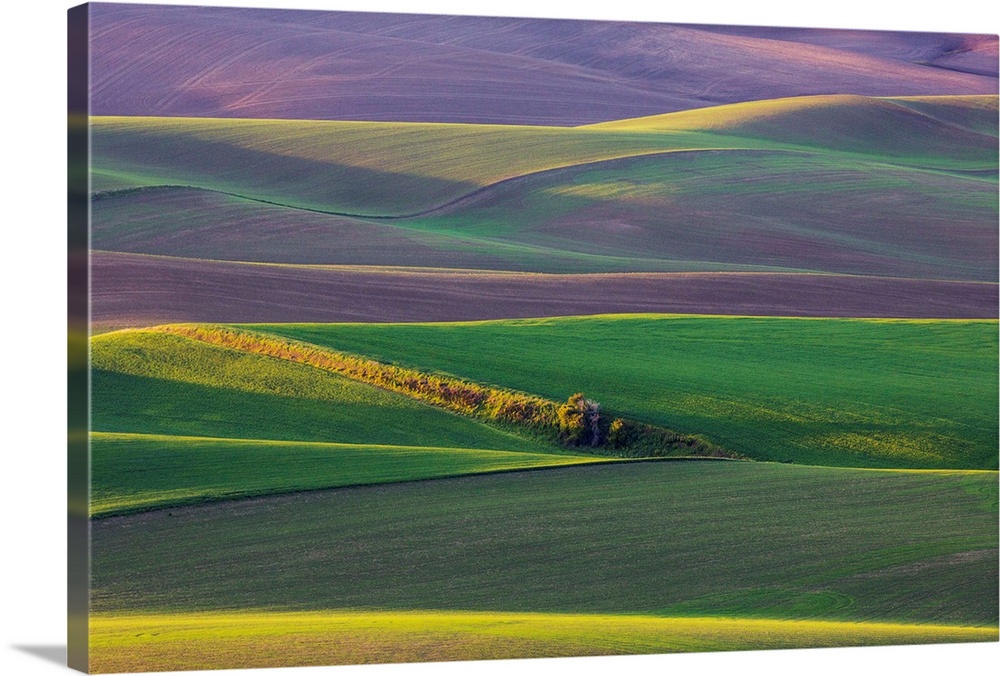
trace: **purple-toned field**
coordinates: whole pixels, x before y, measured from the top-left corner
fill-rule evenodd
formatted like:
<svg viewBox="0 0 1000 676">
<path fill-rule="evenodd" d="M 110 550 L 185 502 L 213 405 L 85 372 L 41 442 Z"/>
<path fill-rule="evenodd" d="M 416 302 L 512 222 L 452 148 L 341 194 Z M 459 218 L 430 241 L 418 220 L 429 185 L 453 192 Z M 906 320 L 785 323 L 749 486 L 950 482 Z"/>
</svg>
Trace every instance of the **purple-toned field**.
<svg viewBox="0 0 1000 676">
<path fill-rule="evenodd" d="M 813 94 L 846 93 L 879 96 L 965 94 L 997 93 L 997 37 L 919 33 L 871 33 L 600 22 L 352 13 L 286 12 L 256 9 L 103 5 L 93 5 L 93 114 L 458 122 L 575 125 L 744 101 Z"/>
<path fill-rule="evenodd" d="M 93 111 L 95 118 L 93 223 L 95 322 L 107 326 L 183 321 L 445 320 L 640 311 L 840 316 L 997 317 L 996 150 L 997 36 L 847 31 L 213 8 L 97 5 L 93 9 Z M 495 127 L 408 123 L 500 123 Z M 296 268 L 299 264 L 366 267 Z"/>
<path fill-rule="evenodd" d="M 251 264 L 97 252 L 93 256 L 93 324 L 100 329 L 183 321 L 220 322 L 450 321 L 634 312 L 867 317 L 997 318 L 998 290 L 996 284 L 830 275 L 746 273 L 639 273 L 562 275 L 408 268 L 330 267 Z"/>
</svg>

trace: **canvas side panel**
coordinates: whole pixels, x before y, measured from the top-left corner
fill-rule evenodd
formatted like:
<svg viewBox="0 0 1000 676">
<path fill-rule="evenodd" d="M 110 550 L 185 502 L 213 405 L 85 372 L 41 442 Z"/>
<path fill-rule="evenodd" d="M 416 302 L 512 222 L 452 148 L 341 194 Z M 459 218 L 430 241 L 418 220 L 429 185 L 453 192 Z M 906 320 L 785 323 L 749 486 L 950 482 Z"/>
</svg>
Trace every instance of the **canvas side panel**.
<svg viewBox="0 0 1000 676">
<path fill-rule="evenodd" d="M 88 632 L 90 549 L 89 526 L 89 487 L 90 483 L 89 434 L 89 168 L 88 116 L 89 104 L 89 7 L 83 4 L 68 11 L 68 336 L 68 590 L 67 659 L 69 667 L 88 672 Z"/>
</svg>

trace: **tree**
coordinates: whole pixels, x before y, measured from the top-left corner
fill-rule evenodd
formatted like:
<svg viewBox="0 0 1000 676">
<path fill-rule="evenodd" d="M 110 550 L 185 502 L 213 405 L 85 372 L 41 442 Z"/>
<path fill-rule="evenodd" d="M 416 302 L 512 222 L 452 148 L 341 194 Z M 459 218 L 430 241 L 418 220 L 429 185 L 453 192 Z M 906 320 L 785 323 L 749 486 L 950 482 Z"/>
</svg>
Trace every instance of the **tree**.
<svg viewBox="0 0 1000 676">
<path fill-rule="evenodd" d="M 600 430 L 600 406 L 597 402 L 586 399 L 582 393 L 577 393 L 569 397 L 566 403 L 560 406 L 557 411 L 559 426 L 559 435 L 564 444 L 572 446 L 578 446 L 588 443 L 593 447 L 599 446 L 602 440 Z"/>
</svg>

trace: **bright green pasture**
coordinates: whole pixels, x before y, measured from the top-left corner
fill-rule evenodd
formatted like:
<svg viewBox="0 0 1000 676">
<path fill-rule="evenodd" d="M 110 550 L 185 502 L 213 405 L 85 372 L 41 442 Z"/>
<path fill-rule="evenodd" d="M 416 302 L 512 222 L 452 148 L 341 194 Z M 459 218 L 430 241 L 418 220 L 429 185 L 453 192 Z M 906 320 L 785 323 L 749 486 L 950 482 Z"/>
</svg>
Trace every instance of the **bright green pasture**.
<svg viewBox="0 0 1000 676">
<path fill-rule="evenodd" d="M 411 399 L 307 366 L 240 352 L 166 334 L 140 331 L 121 331 L 94 337 L 91 342 L 93 369 L 92 430 L 106 432 L 293 441 L 320 441 L 372 445 L 438 447 L 543 452 L 558 449 L 504 432 Z"/>
<path fill-rule="evenodd" d="M 620 315 L 610 316 L 440 324 L 360 325 L 258 325 L 257 329 L 424 370 L 440 371 L 560 400 L 579 390 L 615 413 L 704 437 L 718 444 L 753 458 L 821 465 L 997 469 L 998 346 L 997 321 L 749 318 L 689 316 Z"/>
<path fill-rule="evenodd" d="M 997 628 L 997 476 L 995 472 L 890 471 L 792 466 L 771 463 L 680 461 L 600 464 L 333 490 L 210 504 L 96 520 L 92 525 L 92 610 L 99 613 L 370 609 L 625 614 L 952 624 Z"/>
<path fill-rule="evenodd" d="M 98 672 L 264 667 L 540 657 L 816 647 L 986 641 L 996 641 L 997 629 L 932 625 L 731 619 L 727 618 L 665 618 L 628 615 L 588 615 L 520 613 L 340 611 L 336 612 L 271 612 L 135 615 L 95 615 L 90 620 L 91 667 Z"/>
<path fill-rule="evenodd" d="M 92 488 L 91 515 L 106 516 L 209 501 L 355 485 L 396 482 L 449 476 L 602 461 L 596 458 L 473 449 L 254 440 L 94 432 L 91 437 Z"/>
</svg>

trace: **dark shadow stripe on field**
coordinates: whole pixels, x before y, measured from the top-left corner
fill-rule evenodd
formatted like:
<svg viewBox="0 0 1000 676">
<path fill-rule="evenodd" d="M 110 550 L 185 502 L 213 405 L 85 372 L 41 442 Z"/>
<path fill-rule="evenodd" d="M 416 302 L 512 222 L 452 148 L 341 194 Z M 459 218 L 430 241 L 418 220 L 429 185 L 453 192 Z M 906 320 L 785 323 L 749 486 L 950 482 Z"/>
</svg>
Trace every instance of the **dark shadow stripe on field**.
<svg viewBox="0 0 1000 676">
<path fill-rule="evenodd" d="M 212 505 L 223 505 L 231 503 L 247 503 L 262 500 L 320 494 L 346 490 L 372 488 L 391 485 L 410 485 L 438 481 L 471 478 L 495 475 L 571 469 L 608 464 L 627 464 L 668 461 L 673 462 L 725 461 L 740 462 L 752 462 L 748 460 L 713 457 L 660 457 L 638 458 L 594 457 L 591 461 L 574 464 L 557 464 L 541 466 L 512 468 L 443 474 L 437 476 L 414 479 L 404 479 L 311 488 L 265 491 L 244 495 L 194 497 L 177 501 L 176 503 L 145 508 L 140 507 L 106 512 L 101 514 L 91 515 L 91 521 L 106 521 L 160 512 L 170 512 L 169 516 L 173 516 L 173 511 Z M 565 456 L 552 455 L 557 458 Z"/>
<path fill-rule="evenodd" d="M 838 275 L 781 273 L 648 273 L 548 274 L 415 269 L 283 266 L 103 252 L 92 252 L 92 323 L 98 329 L 144 326 L 180 322 L 249 323 L 309 322 L 433 322 L 624 313 L 665 313 L 767 316 L 812 316 L 910 318 L 998 318 L 998 289 L 997 284 Z"/>
</svg>

